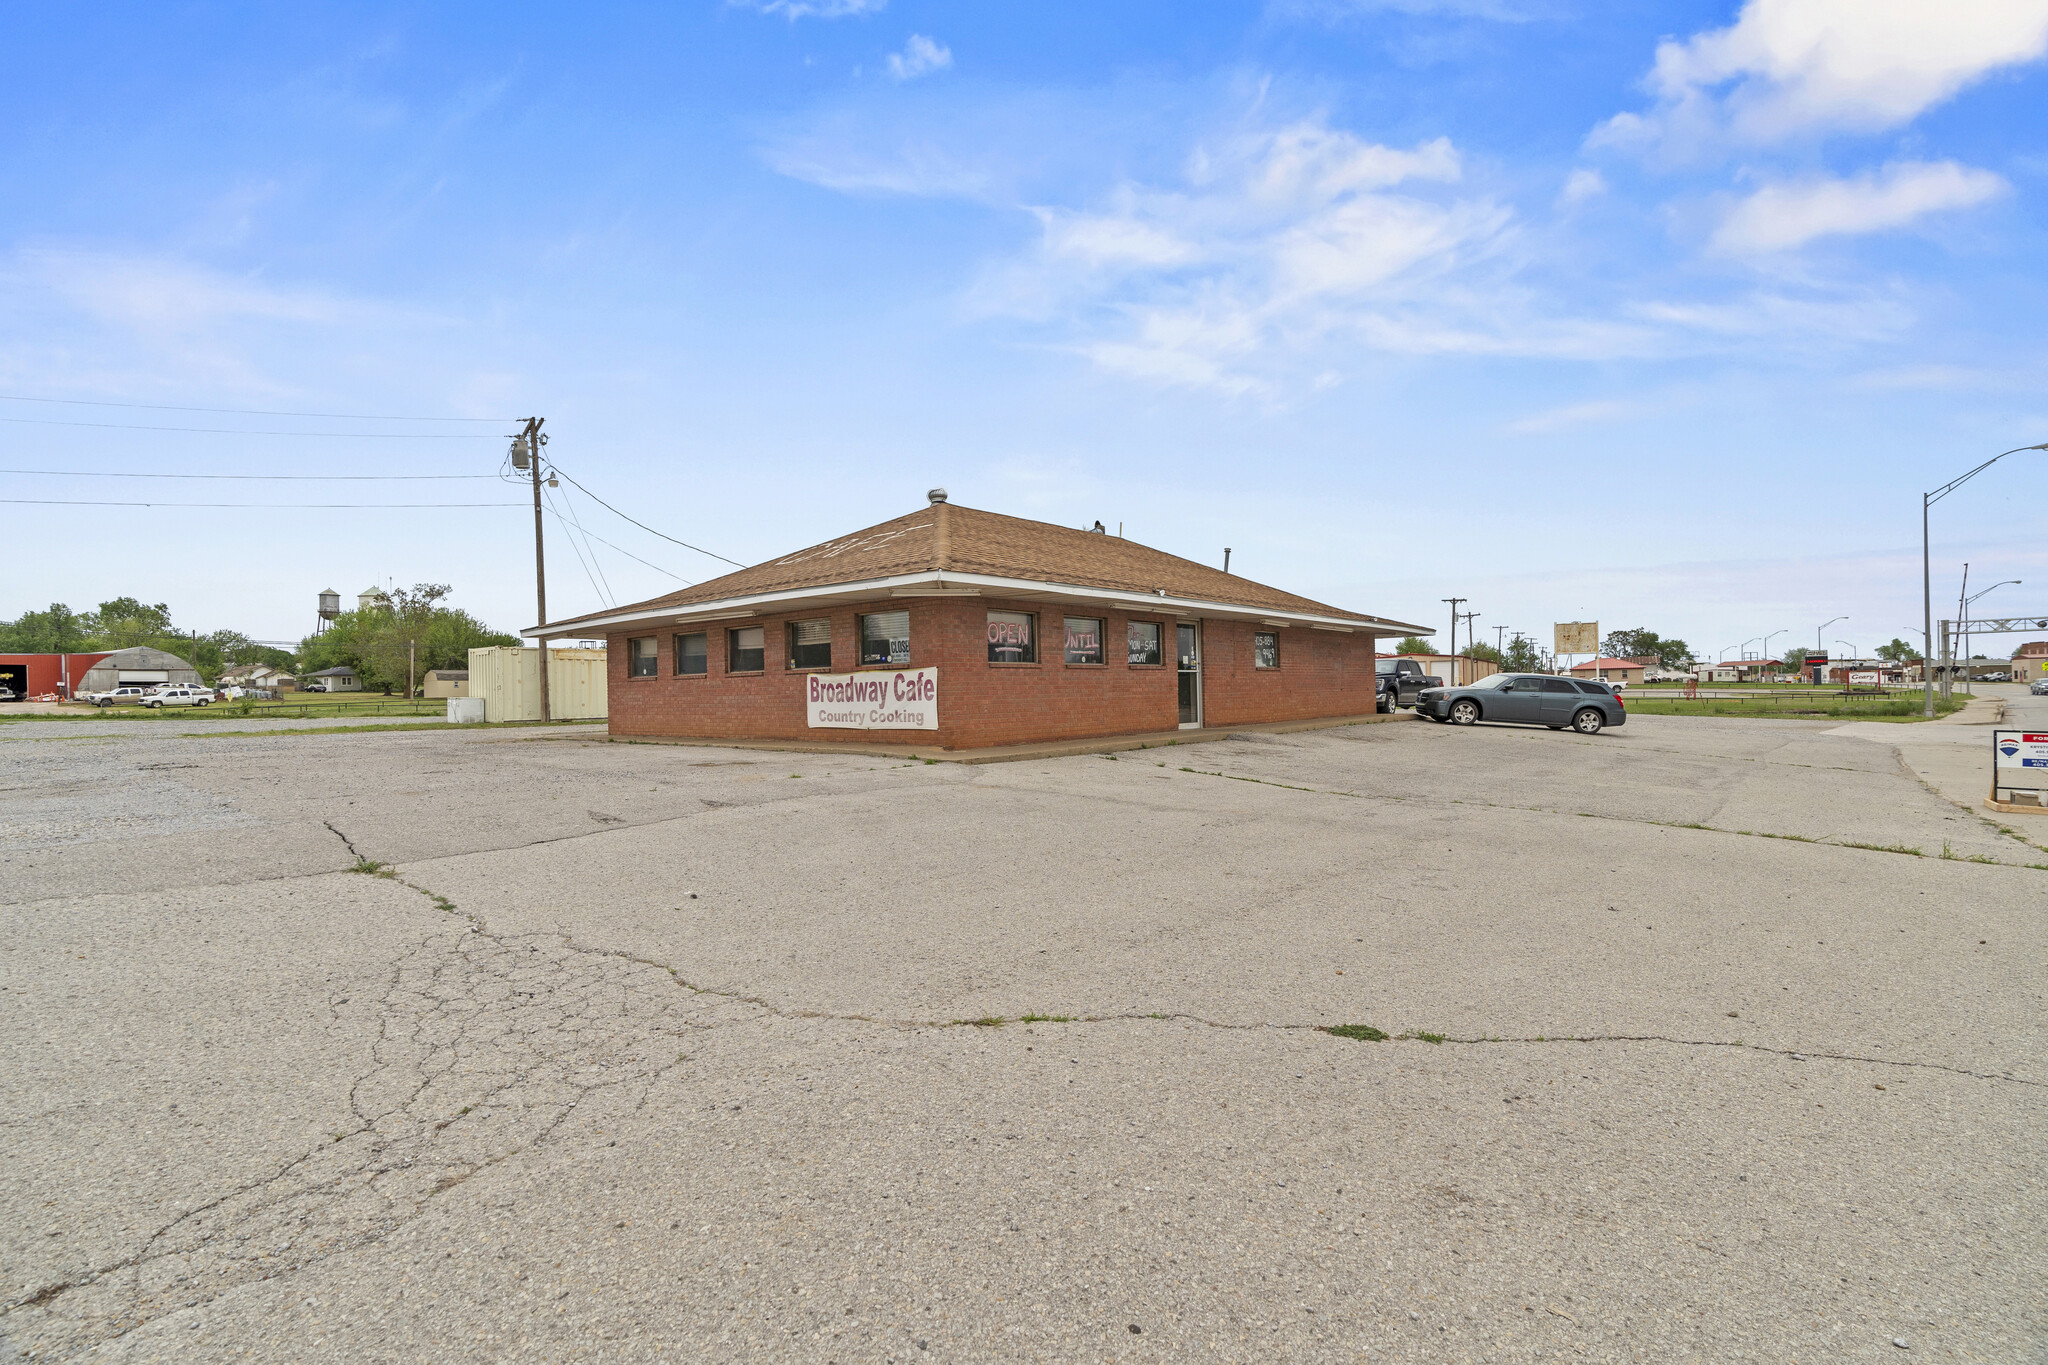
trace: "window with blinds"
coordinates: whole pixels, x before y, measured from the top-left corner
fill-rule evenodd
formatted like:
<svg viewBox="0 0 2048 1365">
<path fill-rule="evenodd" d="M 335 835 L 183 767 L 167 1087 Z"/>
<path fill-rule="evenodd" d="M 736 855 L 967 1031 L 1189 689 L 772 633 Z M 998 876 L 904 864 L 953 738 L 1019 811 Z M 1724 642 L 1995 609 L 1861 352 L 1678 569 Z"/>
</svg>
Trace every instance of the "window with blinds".
<svg viewBox="0 0 2048 1365">
<path fill-rule="evenodd" d="M 790 667 L 794 669 L 829 668 L 831 664 L 831 623 L 829 619 L 791 622 L 788 628 Z"/>
<path fill-rule="evenodd" d="M 860 664 L 865 665 L 907 665 L 910 661 L 910 633 L 909 612 L 905 610 L 863 615 L 860 619 Z"/>
<path fill-rule="evenodd" d="M 765 666 L 765 627 L 749 627 L 729 630 L 729 658 L 728 671 L 732 673 L 761 672 Z"/>
<path fill-rule="evenodd" d="M 674 664 L 677 675 L 704 675 L 708 673 L 708 635 L 702 632 L 674 636 Z"/>
<path fill-rule="evenodd" d="M 629 677 L 654 677 L 657 672 L 657 643 L 655 637 L 638 637 L 628 641 Z"/>
</svg>

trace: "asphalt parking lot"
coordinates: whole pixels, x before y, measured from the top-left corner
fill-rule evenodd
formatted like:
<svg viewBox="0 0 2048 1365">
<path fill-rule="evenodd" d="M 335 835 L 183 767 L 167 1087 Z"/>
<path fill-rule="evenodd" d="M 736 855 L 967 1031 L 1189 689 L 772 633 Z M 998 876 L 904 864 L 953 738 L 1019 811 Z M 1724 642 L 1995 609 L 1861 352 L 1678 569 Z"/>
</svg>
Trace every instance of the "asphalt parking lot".
<svg viewBox="0 0 2048 1365">
<path fill-rule="evenodd" d="M 2047 817 L 1990 817 L 1900 754 L 1934 729 L 1642 716 L 1602 735 L 1391 724 L 983 767 L 594 741 L 592 731 L 201 734 L 172 725 L 23 722 L 0 727 L 0 937 L 1 1360 L 182 1361 L 2007 1361 L 2048 1359 Z"/>
</svg>

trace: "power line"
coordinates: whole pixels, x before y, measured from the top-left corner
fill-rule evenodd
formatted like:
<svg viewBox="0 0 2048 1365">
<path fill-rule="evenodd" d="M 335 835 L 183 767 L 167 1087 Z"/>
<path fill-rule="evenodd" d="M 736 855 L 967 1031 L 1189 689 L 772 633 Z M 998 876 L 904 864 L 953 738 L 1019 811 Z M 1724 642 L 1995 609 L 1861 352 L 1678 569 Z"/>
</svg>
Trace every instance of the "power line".
<svg viewBox="0 0 2048 1365">
<path fill-rule="evenodd" d="M 599 587 L 597 579 L 585 554 L 585 548 L 578 545 L 575 535 L 569 537 L 572 550 L 576 555 L 599 601 L 608 608 L 615 605 L 615 601 Z M 555 512 L 558 520 L 566 520 L 573 528 L 575 524 L 573 519 L 564 516 L 554 505 L 554 498 L 543 490 L 548 510 Z"/>
<path fill-rule="evenodd" d="M 0 499 L 0 504 L 15 505 L 69 505 L 166 508 L 337 509 L 481 508 L 521 507 L 518 503 L 345 504 L 326 503 L 320 504 L 195 503 L 181 502 L 18 499 Z"/>
<path fill-rule="evenodd" d="M 0 469 L 0 475 L 40 475 L 70 477 L 227 480 L 362 481 L 492 479 L 498 476 L 486 474 L 380 475 L 289 475 L 265 474 L 174 473 L 15 469 Z"/>
<path fill-rule="evenodd" d="M 496 433 L 364 433 L 191 428 L 187 427 L 116 423 L 88 422 L 12 417 L 0 417 L 0 422 L 19 424 L 59 425 L 70 427 L 217 434 L 368 439 L 503 439 Z"/>
<path fill-rule="evenodd" d="M 607 503 L 564 472 L 555 467 L 555 472 L 608 510 L 642 529 L 663 539 L 739 568 L 748 567 L 726 557 L 679 540 L 642 523 Z"/>
<path fill-rule="evenodd" d="M 595 539 L 611 548 L 644 565 L 686 584 L 694 585 L 697 580 L 690 580 L 643 559 L 627 551 L 613 543 L 601 537 L 591 535 L 590 538 Z M 555 511 L 552 507 L 545 508 L 550 514 L 555 516 L 559 521 L 561 518 L 561 514 Z M 508 504 L 512 506 L 518 504 Z"/>
<path fill-rule="evenodd" d="M 0 394 L 0 401 L 6 401 L 123 408 L 130 409 L 177 411 L 240 415 L 256 415 L 357 420 L 435 422 L 485 422 L 501 425 L 522 420 L 514 418 L 448 417 L 449 416 L 412 417 L 366 414 L 345 414 L 182 406 L 110 401 L 66 399 Z"/>
</svg>

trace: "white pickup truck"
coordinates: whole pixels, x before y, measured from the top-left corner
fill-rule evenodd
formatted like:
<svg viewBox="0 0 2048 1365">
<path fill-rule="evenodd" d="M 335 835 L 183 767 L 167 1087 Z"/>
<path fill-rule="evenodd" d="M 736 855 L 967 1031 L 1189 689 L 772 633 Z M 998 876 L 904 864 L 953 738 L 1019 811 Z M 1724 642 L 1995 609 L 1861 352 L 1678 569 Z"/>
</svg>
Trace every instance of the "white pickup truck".
<svg viewBox="0 0 2048 1365">
<path fill-rule="evenodd" d="M 215 694 L 211 689 L 197 686 L 174 684 L 155 688 L 147 692 L 140 703 L 147 708 L 160 709 L 166 706 L 188 706 L 203 707 L 213 702 Z"/>
</svg>

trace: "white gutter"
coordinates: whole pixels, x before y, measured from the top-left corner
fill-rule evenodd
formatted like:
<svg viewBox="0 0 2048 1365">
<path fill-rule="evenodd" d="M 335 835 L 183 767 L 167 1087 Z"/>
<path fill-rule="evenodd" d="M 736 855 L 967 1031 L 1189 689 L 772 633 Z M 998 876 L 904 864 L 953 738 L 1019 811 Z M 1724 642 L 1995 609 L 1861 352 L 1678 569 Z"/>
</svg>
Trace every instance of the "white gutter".
<svg viewBox="0 0 2048 1365">
<path fill-rule="evenodd" d="M 1033 580 L 924 570 L 915 574 L 725 598 L 707 602 L 607 614 L 558 625 L 528 627 L 519 633 L 526 638 L 562 638 L 605 633 L 612 628 L 643 622 L 687 622 L 719 615 L 774 614 L 783 606 L 828 597 L 876 597 L 923 585 L 977 589 L 987 596 L 1063 596 L 1145 613 L 1193 617 L 1226 615 L 1326 628 L 1364 630 L 1376 634 L 1422 634 L 1431 628 L 1366 616 L 1335 616 Z"/>
</svg>

